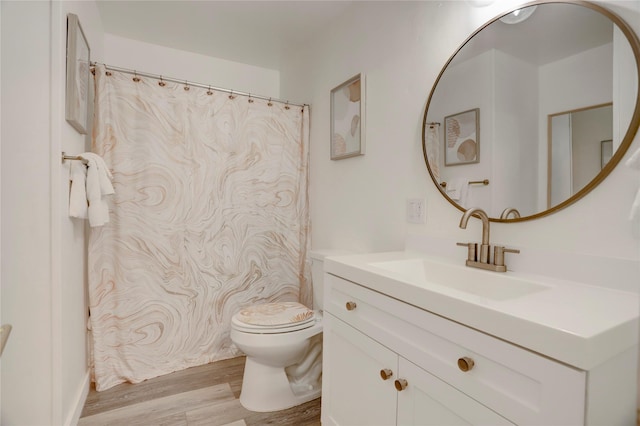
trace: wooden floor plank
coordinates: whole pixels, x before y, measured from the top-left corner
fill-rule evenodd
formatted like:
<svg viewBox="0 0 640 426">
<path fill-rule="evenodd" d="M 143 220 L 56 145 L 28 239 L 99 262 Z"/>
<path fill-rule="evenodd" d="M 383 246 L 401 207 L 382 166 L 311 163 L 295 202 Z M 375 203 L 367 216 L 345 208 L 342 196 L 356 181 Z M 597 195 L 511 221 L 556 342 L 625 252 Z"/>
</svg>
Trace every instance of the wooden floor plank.
<svg viewBox="0 0 640 426">
<path fill-rule="evenodd" d="M 247 415 L 244 419 L 248 426 L 276 425 L 281 426 L 321 426 L 320 419 L 321 398 L 316 399 L 289 409 L 270 413 L 260 413 L 247 411 Z"/>
<path fill-rule="evenodd" d="M 222 426 L 242 420 L 244 423 L 244 419 L 250 412 L 241 405 L 238 399 L 228 401 L 224 401 L 219 404 L 202 407 L 192 410 L 186 412 L 187 421 L 189 426 Z"/>
<path fill-rule="evenodd" d="M 104 391 L 97 392 L 93 384 L 85 404 L 81 417 L 89 416 L 122 407 L 187 391 L 224 383 L 229 383 L 235 395 L 239 397 L 245 360 L 245 356 L 229 359 L 187 369 L 144 381 L 138 384 L 124 383 Z"/>
<path fill-rule="evenodd" d="M 238 421 L 226 424 L 222 426 L 247 426 L 244 420 L 238 420 Z"/>
<path fill-rule="evenodd" d="M 229 385 L 226 383 L 204 388 L 179 393 L 126 406 L 85 417 L 81 417 L 78 426 L 89 426 L 125 424 L 131 426 L 146 425 L 163 423 L 167 425 L 170 419 L 181 420 L 178 424 L 188 424 L 185 414 L 187 411 L 209 406 L 213 406 L 220 402 L 236 400 Z"/>
<path fill-rule="evenodd" d="M 122 384 L 105 391 L 97 392 L 92 388 L 88 397 L 78 426 L 126 425 L 131 426 L 196 426 L 200 425 L 213 426 L 256 426 L 261 425 L 296 426 L 320 426 L 320 398 L 290 409 L 269 413 L 256 413 L 245 409 L 239 402 L 244 368 L 245 356 L 217 362 L 173 373 L 136 384 Z"/>
</svg>

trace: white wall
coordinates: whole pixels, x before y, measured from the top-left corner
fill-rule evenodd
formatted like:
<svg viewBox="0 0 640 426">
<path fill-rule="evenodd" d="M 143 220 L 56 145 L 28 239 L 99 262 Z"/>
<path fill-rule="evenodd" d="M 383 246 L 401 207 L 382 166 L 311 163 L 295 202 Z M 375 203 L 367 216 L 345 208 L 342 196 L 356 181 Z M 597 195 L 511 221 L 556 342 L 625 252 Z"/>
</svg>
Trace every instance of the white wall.
<svg viewBox="0 0 640 426">
<path fill-rule="evenodd" d="M 311 196 L 312 244 L 313 248 L 339 248 L 365 252 L 401 250 L 408 244 L 462 260 L 465 255 L 454 242 L 478 239 L 481 225 L 476 221 L 465 230 L 458 229 L 461 214 L 442 197 L 427 173 L 421 148 L 421 127 L 426 99 L 441 68 L 455 49 L 482 23 L 516 4 L 506 0 L 498 0 L 487 8 L 473 7 L 470 2 L 358 2 L 337 22 L 289 60 L 282 71 L 282 96 L 308 100 L 312 106 L 310 185 Z M 508 259 L 509 267 L 579 280 L 587 283 L 636 292 L 640 291 L 640 222 L 628 222 L 629 211 L 640 182 L 639 172 L 620 165 L 593 191 L 570 207 L 540 219 L 518 223 L 496 223 L 491 225 L 492 241 L 521 249 L 521 253 Z M 367 74 L 367 102 L 366 155 L 339 161 L 329 160 L 329 90 L 358 71 Z M 427 223 L 422 226 L 405 224 L 405 199 L 423 197 L 427 200 Z M 605 5 L 620 15 L 640 34 L 640 2 L 608 1 Z M 637 135 L 623 161 L 640 148 L 640 135 Z M 619 88 L 636 86 L 628 80 L 620 82 Z"/>
<path fill-rule="evenodd" d="M 443 149 L 440 153 L 440 180 L 449 181 L 461 178 L 466 181 L 489 179 L 490 185 L 469 185 L 467 199 L 456 202 L 464 207 L 480 206 L 492 217 L 500 217 L 501 212 L 508 207 L 516 207 L 523 216 L 537 213 L 537 145 L 538 141 L 536 120 L 538 100 L 537 67 L 498 50 L 492 49 L 481 54 L 448 66 L 446 72 L 439 81 L 429 107 L 428 122 L 441 122 L 440 136 L 441 146 L 444 146 L 444 117 L 473 108 L 480 108 L 480 162 L 463 166 L 445 166 Z"/>
<path fill-rule="evenodd" d="M 102 25 L 95 1 L 53 1 L 52 6 L 52 92 L 53 96 L 51 109 L 52 125 L 51 145 L 52 151 L 53 175 L 58 177 L 52 187 L 53 200 L 52 209 L 52 231 L 53 239 L 52 254 L 53 264 L 59 266 L 53 269 L 52 280 L 55 291 L 52 297 L 54 312 L 53 324 L 59 323 L 59 330 L 54 330 L 54 376 L 54 408 L 59 406 L 60 414 L 54 410 L 54 421 L 60 417 L 63 424 L 74 424 L 79 415 L 89 389 L 89 377 L 87 353 L 87 305 L 86 230 L 84 221 L 68 218 L 69 182 L 69 163 L 61 164 L 57 156 L 62 150 L 72 155 L 90 150 L 91 120 L 89 120 L 88 135 L 81 135 L 65 121 L 66 17 L 67 13 L 77 14 L 89 44 L 91 60 L 101 61 L 104 54 Z M 93 95 L 92 89 L 88 116 L 91 118 Z"/>
<path fill-rule="evenodd" d="M 445 166 L 445 149 L 440 149 L 440 174 L 441 180 L 451 183 L 453 179 L 474 180 L 489 179 L 494 185 L 487 186 L 481 185 L 472 185 L 467 188 L 467 195 L 465 200 L 459 200 L 458 204 L 466 207 L 481 206 L 489 213 L 493 213 L 493 196 L 492 189 L 495 185 L 493 169 L 495 150 L 495 97 L 493 96 L 495 67 L 495 50 L 490 50 L 464 61 L 450 65 L 438 83 L 437 90 L 432 96 L 427 122 L 440 122 L 439 134 L 440 138 L 440 146 L 444 148 L 445 132 L 445 117 L 465 111 L 478 108 L 480 133 L 479 142 L 479 162 L 462 166 Z"/>
<path fill-rule="evenodd" d="M 100 20 L 94 2 L 24 2 L 2 1 L 2 10 L 2 146 L 2 190 L 2 267 L 2 323 L 12 323 L 14 327 L 10 341 L 3 355 L 1 375 L 2 396 L 1 407 L 3 423 L 25 425 L 70 424 L 78 415 L 88 387 L 85 342 L 86 305 L 85 296 L 84 226 L 70 221 L 66 216 L 68 182 L 67 167 L 60 162 L 60 151 L 79 152 L 86 150 L 85 139 L 74 131 L 64 120 L 64 110 L 66 13 L 70 11 L 78 14 L 92 49 L 99 56 L 102 49 L 102 32 Z"/>
<path fill-rule="evenodd" d="M 547 129 L 547 117 L 551 114 L 556 114 L 585 107 L 612 102 L 613 96 L 613 84 L 602 84 L 602 82 L 614 82 L 613 67 L 613 44 L 607 44 L 567 58 L 540 67 L 539 74 L 540 99 L 539 106 L 539 155 L 538 159 L 539 169 L 538 181 L 539 183 L 538 204 L 541 209 L 547 204 L 547 185 L 548 177 L 546 172 L 548 152 Z"/>
<path fill-rule="evenodd" d="M 493 178 L 491 186 L 494 202 L 490 217 L 499 217 L 504 209 L 510 207 L 517 208 L 522 216 L 531 215 L 537 212 L 538 173 L 537 154 L 538 133 L 537 120 L 531 118 L 536 117 L 539 92 L 537 81 L 537 67 L 498 50 L 495 55 L 495 70 L 492 90 L 494 94 L 494 141 L 493 159 Z"/>
<path fill-rule="evenodd" d="M 12 323 L 14 328 L 2 358 L 2 421 L 11 424 L 19 423 L 32 424 L 50 420 L 52 383 L 51 378 L 51 307 L 50 210 L 49 115 L 49 72 L 48 41 L 50 33 L 49 5 L 44 2 L 24 3 L 2 2 L 2 123 L 2 311 L 2 323 Z M 26 164 L 30 173 L 24 173 Z M 13 413 L 24 413 L 18 417 Z"/>
<path fill-rule="evenodd" d="M 426 171 L 421 150 L 421 119 L 430 89 L 440 69 L 449 56 L 480 23 L 498 13 L 497 8 L 507 6 L 499 1 L 489 8 L 474 8 L 467 2 L 356 2 L 350 12 L 291 59 L 282 71 L 282 95 L 310 100 L 312 107 L 311 166 L 311 207 L 313 227 L 312 242 L 314 247 L 338 247 L 361 251 L 378 251 L 403 249 L 406 235 L 420 234 L 461 241 L 480 235 L 479 225 L 465 231 L 458 228 L 460 213 L 442 198 Z M 570 255 L 579 254 L 626 265 L 624 271 L 617 268 L 598 275 L 599 285 L 638 291 L 637 263 L 640 258 L 640 248 L 627 217 L 638 183 L 638 173 L 622 166 L 615 169 L 606 181 L 573 206 L 547 217 L 522 223 L 491 224 L 492 241 L 526 249 L 518 257 L 526 257 L 528 252 L 562 251 Z M 367 73 L 367 155 L 339 161 L 329 161 L 329 90 L 357 71 Z M 427 223 L 423 225 L 406 225 L 405 220 L 405 201 L 415 197 L 425 197 L 427 201 Z M 640 25 L 638 5 L 610 1 L 625 18 L 639 33 Z M 596 266 L 583 268 L 568 266 L 560 273 L 582 278 L 581 269 L 588 270 Z M 637 136 L 627 156 L 640 146 Z"/>
<path fill-rule="evenodd" d="M 106 34 L 104 64 L 136 70 L 158 75 L 162 75 L 217 87 L 265 96 L 279 98 L 280 90 L 280 71 L 220 59 L 116 36 L 111 34 Z"/>
</svg>

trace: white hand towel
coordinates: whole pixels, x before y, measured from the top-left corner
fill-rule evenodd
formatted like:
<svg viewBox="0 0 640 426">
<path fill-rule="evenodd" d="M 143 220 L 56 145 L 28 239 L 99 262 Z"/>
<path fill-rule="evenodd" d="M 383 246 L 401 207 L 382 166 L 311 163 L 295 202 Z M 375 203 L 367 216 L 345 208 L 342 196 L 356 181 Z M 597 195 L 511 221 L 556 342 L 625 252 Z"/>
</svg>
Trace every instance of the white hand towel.
<svg viewBox="0 0 640 426">
<path fill-rule="evenodd" d="M 439 156 L 439 148 L 440 144 L 439 131 L 439 125 L 428 124 L 425 130 L 426 136 L 427 157 L 430 168 L 436 181 L 440 183 Z"/>
<path fill-rule="evenodd" d="M 96 154 L 90 153 L 84 153 L 79 156 L 87 160 L 86 196 L 88 203 L 88 214 L 89 222 L 91 227 L 101 226 L 109 222 L 109 211 L 105 196 L 115 193 L 110 180 L 112 176 L 103 159 Z"/>
<path fill-rule="evenodd" d="M 86 193 L 86 178 L 87 168 L 81 161 L 72 161 L 70 168 L 70 178 L 71 184 L 69 202 L 69 216 L 83 219 L 87 219 L 87 209 L 88 209 Z"/>
<path fill-rule="evenodd" d="M 464 188 L 467 183 L 465 179 L 455 178 L 448 181 L 445 189 L 448 197 L 455 201 L 460 201 L 461 197 L 462 197 Z"/>
<path fill-rule="evenodd" d="M 81 157 L 84 158 L 90 162 L 93 162 L 97 168 L 100 187 L 102 195 L 109 195 L 114 193 L 114 189 L 111 182 L 112 175 L 105 162 L 103 158 L 96 154 L 90 152 L 81 154 Z"/>
</svg>

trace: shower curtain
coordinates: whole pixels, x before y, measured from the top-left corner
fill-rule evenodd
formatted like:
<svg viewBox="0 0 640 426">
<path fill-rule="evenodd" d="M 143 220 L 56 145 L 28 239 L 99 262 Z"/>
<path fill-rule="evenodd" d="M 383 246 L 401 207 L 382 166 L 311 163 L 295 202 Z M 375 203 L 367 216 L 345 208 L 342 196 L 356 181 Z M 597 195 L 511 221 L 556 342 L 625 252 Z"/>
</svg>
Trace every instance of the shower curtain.
<svg viewBox="0 0 640 426">
<path fill-rule="evenodd" d="M 277 301 L 299 301 L 311 307 L 310 266 L 306 256 L 309 244 L 308 183 L 308 155 L 309 107 L 292 106 L 148 78 L 139 78 L 98 65 L 95 73 L 96 91 L 93 151 L 102 156 L 112 171 L 115 194 L 110 202 L 110 223 L 91 230 L 88 250 L 90 325 L 93 337 L 92 371 L 97 390 L 104 390 L 126 381 L 134 383 L 170 372 L 240 355 L 229 338 L 231 316 L 247 304 Z"/>
</svg>

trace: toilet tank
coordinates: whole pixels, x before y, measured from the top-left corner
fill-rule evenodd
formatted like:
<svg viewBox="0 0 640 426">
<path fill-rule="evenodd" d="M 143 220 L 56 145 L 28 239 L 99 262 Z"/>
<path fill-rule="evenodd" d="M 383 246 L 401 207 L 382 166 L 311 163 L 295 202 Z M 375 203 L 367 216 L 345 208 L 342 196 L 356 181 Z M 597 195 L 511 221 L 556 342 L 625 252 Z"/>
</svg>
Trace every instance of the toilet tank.
<svg viewBox="0 0 640 426">
<path fill-rule="evenodd" d="M 323 277 L 324 279 L 324 258 L 328 256 L 335 256 L 353 254 L 353 252 L 339 249 L 322 249 L 318 250 L 311 250 L 309 254 L 312 264 L 311 273 L 313 292 L 313 310 L 323 310 L 324 284 Z"/>
</svg>

